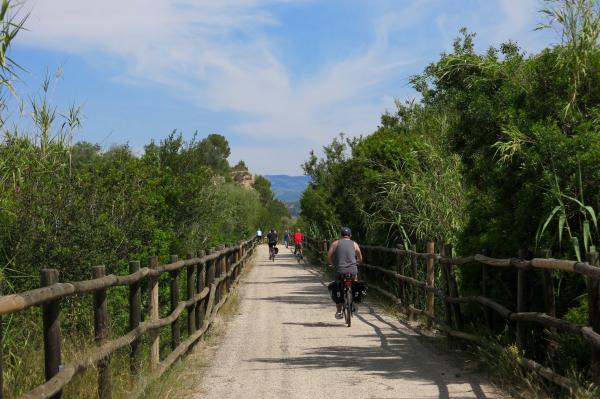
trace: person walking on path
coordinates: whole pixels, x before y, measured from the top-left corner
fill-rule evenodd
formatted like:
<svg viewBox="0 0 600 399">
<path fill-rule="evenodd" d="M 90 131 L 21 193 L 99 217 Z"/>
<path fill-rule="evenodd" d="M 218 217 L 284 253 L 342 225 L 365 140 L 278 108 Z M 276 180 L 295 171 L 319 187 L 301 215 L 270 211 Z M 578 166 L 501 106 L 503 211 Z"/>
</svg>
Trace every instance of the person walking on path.
<svg viewBox="0 0 600 399">
<path fill-rule="evenodd" d="M 336 282 L 342 282 L 344 274 L 351 274 L 356 281 L 358 273 L 358 265 L 362 263 L 363 259 L 359 245 L 351 239 L 352 236 L 351 229 L 347 227 L 342 227 L 340 231 L 341 235 L 340 239 L 333 242 L 327 254 L 328 264 L 334 267 Z M 339 319 L 343 318 L 342 311 L 342 303 L 336 303 L 336 311 L 335 318 Z"/>
</svg>

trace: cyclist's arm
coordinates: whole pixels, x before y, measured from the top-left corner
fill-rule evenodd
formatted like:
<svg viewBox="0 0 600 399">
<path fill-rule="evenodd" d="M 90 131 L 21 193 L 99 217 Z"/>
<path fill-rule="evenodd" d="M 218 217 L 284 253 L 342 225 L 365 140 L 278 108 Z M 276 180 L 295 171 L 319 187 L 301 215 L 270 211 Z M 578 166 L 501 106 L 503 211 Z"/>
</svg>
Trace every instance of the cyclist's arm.
<svg viewBox="0 0 600 399">
<path fill-rule="evenodd" d="M 363 258 L 362 253 L 358 244 L 356 242 L 354 243 L 357 262 L 358 266 L 359 265 L 363 263 Z"/>
<path fill-rule="evenodd" d="M 333 259 L 334 253 L 337 247 L 338 243 L 338 241 L 334 241 L 329 249 L 327 256 L 327 258 L 328 264 L 332 265 L 333 263 Z"/>
</svg>

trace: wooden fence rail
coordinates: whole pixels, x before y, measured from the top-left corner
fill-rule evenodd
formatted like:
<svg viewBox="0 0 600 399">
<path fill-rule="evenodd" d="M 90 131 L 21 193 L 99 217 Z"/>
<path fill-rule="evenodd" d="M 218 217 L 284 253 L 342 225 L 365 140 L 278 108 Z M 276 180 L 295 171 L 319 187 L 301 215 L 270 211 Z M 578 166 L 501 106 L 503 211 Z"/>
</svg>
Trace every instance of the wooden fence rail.
<svg viewBox="0 0 600 399">
<path fill-rule="evenodd" d="M 65 387 L 73 378 L 94 365 L 98 371 L 98 394 L 101 399 L 112 398 L 110 359 L 114 351 L 130 346 L 130 371 L 133 376 L 138 376 L 141 369 L 141 339 L 144 334 L 150 335 L 149 378 L 140 379 L 131 397 L 140 396 L 148 382 L 158 377 L 183 354 L 207 331 L 219 309 L 227 299 L 230 290 L 254 250 L 256 242 L 253 238 L 230 247 L 189 255 L 187 260 L 181 260 L 176 256 L 171 256 L 168 264 L 159 265 L 157 257 L 149 257 L 148 267 L 140 268 L 140 262 L 132 261 L 129 265 L 129 276 L 105 275 L 105 266 L 94 266 L 91 280 L 66 283 L 59 283 L 57 270 L 50 269 L 42 270 L 40 288 L 17 294 L 0 296 L 0 316 L 15 313 L 34 306 L 42 306 L 44 339 L 45 374 L 46 382 L 20 397 L 26 399 L 60 398 Z M 94 293 L 94 340 L 97 346 L 66 366 L 61 364 L 60 300 L 70 296 Z M 108 341 L 108 322 L 107 299 L 110 287 L 129 286 L 129 333 Z M 170 314 L 161 319 L 159 315 L 158 278 L 165 273 L 169 275 Z M 171 329 L 171 351 L 164 359 L 160 360 L 159 343 L 159 330 L 168 325 Z M 146 320 L 142 322 L 141 294 L 144 287 L 143 282 L 147 283 L 149 298 Z M 186 268 L 186 300 L 179 299 L 180 272 Z M 187 337 L 182 343 L 181 336 L 180 316 L 187 309 Z M 2 388 L 0 384 L 0 399 L 2 396 Z"/>
<path fill-rule="evenodd" d="M 542 326 L 581 337 L 589 343 L 593 370 L 600 370 L 600 270 L 597 253 L 590 253 L 586 262 L 539 258 L 526 260 L 522 254 L 519 258 L 499 259 L 478 255 L 453 259 L 451 246 L 440 244 L 440 253 L 435 253 L 434 242 L 427 244 L 427 252 L 419 253 L 414 247 L 409 250 L 377 246 L 361 245 L 365 262 L 361 273 L 372 289 L 396 303 L 410 318 L 419 315 L 425 317 L 429 324 L 433 324 L 450 336 L 463 339 L 494 350 L 502 350 L 501 346 L 486 337 L 471 334 L 464 331 L 461 304 L 474 304 L 480 306 L 484 312 L 487 328 L 493 333 L 493 319 L 490 312 L 495 312 L 504 320 L 515 324 L 515 341 L 519 348 L 525 349 L 525 335 L 524 322 L 536 323 Z M 581 325 L 556 317 L 554 290 L 550 276 L 544 273 L 542 278 L 545 312 L 528 312 L 524 298 L 527 288 L 527 273 L 534 268 L 542 269 L 545 273 L 549 270 L 560 270 L 579 274 L 587 279 L 589 306 L 588 325 Z M 517 299 L 514 311 L 488 297 L 486 293 L 491 271 L 488 267 L 517 268 Z M 455 270 L 459 267 L 471 267 L 478 264 L 481 268 L 481 295 L 460 296 Z M 576 386 L 575 382 L 530 359 L 524 357 L 519 360 L 521 365 L 573 393 Z M 323 257 L 330 245 L 328 241 L 307 237 L 308 249 Z M 418 259 L 425 260 L 424 281 L 418 278 Z M 434 297 L 441 301 L 444 314 L 436 314 Z M 397 295 L 384 286 L 391 281 L 397 282 Z M 412 266 L 408 272 L 405 267 L 406 260 Z M 437 265 L 440 274 L 434 273 Z M 436 274 L 440 276 L 439 281 L 435 281 Z M 437 313 L 441 313 L 441 309 L 437 307 Z M 419 308 L 419 303 L 425 308 Z"/>
</svg>

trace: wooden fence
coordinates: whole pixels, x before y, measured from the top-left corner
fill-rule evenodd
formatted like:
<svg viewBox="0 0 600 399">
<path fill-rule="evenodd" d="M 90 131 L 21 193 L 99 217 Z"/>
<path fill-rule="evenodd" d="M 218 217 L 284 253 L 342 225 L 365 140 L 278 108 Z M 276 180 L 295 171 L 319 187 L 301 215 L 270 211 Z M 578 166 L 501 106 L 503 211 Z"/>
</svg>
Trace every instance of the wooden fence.
<svg viewBox="0 0 600 399">
<path fill-rule="evenodd" d="M 139 375 L 141 367 L 141 337 L 148 333 L 150 348 L 148 368 L 150 372 L 149 378 L 139 380 L 135 393 L 140 394 L 148 382 L 158 377 L 196 342 L 206 332 L 219 309 L 226 300 L 230 290 L 255 248 L 255 240 L 251 239 L 234 246 L 202 251 L 196 256 L 190 254 L 186 260 L 181 260 L 176 256 L 171 256 L 169 264 L 159 265 L 157 257 L 149 257 L 148 267 L 140 268 L 140 262 L 134 261 L 129 264 L 130 274 L 124 276 L 106 275 L 104 266 L 93 267 L 91 280 L 63 283 L 58 282 L 58 272 L 52 268 L 41 271 L 41 288 L 11 295 L 0 296 L 0 315 L 12 314 L 34 306 L 42 306 L 43 317 L 45 374 L 46 382 L 20 397 L 24 399 L 60 398 L 64 388 L 74 377 L 90 367 L 96 366 L 98 371 L 98 392 L 101 399 L 111 398 L 112 392 L 110 365 L 111 353 L 130 345 L 130 370 L 134 377 Z M 83 357 L 65 365 L 61 364 L 60 302 L 64 297 L 93 293 L 95 342 L 97 346 Z M 112 340 L 108 340 L 108 322 L 107 299 L 108 289 L 117 286 L 129 286 L 129 333 Z M 170 283 L 170 315 L 159 319 L 159 299 L 158 278 L 168 272 Z M 161 360 L 159 336 L 160 328 L 171 326 L 171 352 Z M 141 299 L 144 281 L 149 297 L 146 321 L 142 321 Z M 187 309 L 187 339 L 181 343 L 180 316 Z M 179 276 L 184 269 L 186 277 L 186 300 L 180 300 Z M 0 397 L 3 388 L 0 384 Z M 0 377 L 2 371 L 0 362 Z"/>
<path fill-rule="evenodd" d="M 364 263 L 359 269 L 363 279 L 369 282 L 369 287 L 395 303 L 410 317 L 417 315 L 425 317 L 429 324 L 433 324 L 451 337 L 459 338 L 496 351 L 503 351 L 502 347 L 488 338 L 464 331 L 463 312 L 460 305 L 475 304 L 481 307 L 488 328 L 492 334 L 494 329 L 491 312 L 496 312 L 504 321 L 514 323 L 514 341 L 519 348 L 524 348 L 526 337 L 525 323 L 536 323 L 541 326 L 581 337 L 589 343 L 592 368 L 596 374 L 600 367 L 600 270 L 597 252 L 588 254 L 586 262 L 540 258 L 526 260 L 522 253 L 518 258 L 498 259 L 480 255 L 453 259 L 451 245 L 439 245 L 439 253 L 435 253 L 435 243 L 429 242 L 425 253 L 417 252 L 414 246 L 410 250 L 362 245 Z M 550 273 L 554 269 L 581 275 L 586 280 L 589 306 L 588 325 L 580 325 L 556 317 L 554 285 Z M 512 310 L 488 297 L 491 268 L 516 268 L 516 302 Z M 456 268 L 481 266 L 480 295 L 461 296 L 456 276 Z M 544 308 L 544 312 L 528 312 L 526 300 L 527 279 L 531 277 L 532 269 L 541 269 Z M 519 363 L 525 368 L 573 393 L 577 383 L 556 373 L 549 368 L 523 356 Z M 309 249 L 324 257 L 331 242 L 308 237 L 306 241 Z M 424 261 L 424 273 L 418 264 Z M 440 301 L 437 307 L 435 301 L 436 296 Z M 425 280 L 419 279 L 418 275 L 425 276 Z"/>
</svg>

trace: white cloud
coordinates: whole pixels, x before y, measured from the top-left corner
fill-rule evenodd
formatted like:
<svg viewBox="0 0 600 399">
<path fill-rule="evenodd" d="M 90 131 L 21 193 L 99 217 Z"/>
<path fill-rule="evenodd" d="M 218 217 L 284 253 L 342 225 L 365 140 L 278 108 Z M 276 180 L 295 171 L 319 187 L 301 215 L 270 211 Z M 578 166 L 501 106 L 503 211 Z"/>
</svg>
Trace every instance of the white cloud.
<svg viewBox="0 0 600 399">
<path fill-rule="evenodd" d="M 302 3 L 309 0 L 113 0 L 93 1 L 71 0 L 33 0 L 28 3 L 32 13 L 27 25 L 28 31 L 18 38 L 22 44 L 84 55 L 100 52 L 111 57 L 117 56 L 123 63 L 124 75 L 115 77 L 118 81 L 162 85 L 174 96 L 183 96 L 205 109 L 234 112 L 238 122 L 223 129 L 260 141 L 285 136 L 305 139 L 306 148 L 292 148 L 294 152 L 302 151 L 302 161 L 310 147 L 319 147 L 340 131 L 353 135 L 367 134 L 376 127 L 380 114 L 393 103 L 390 98 L 397 94 L 398 87 L 382 88 L 382 83 L 397 77 L 404 66 L 414 62 L 421 49 L 410 48 L 410 37 L 405 39 L 406 50 L 391 44 L 390 37 L 401 31 L 405 34 L 411 26 L 415 30 L 433 22 L 440 3 L 434 0 L 404 1 L 400 4 L 396 1 L 365 2 L 379 13 L 372 21 L 373 42 L 363 53 L 353 54 L 323 66 L 312 75 L 295 81 L 272 41 L 264 32 L 265 28 L 279 27 L 281 22 L 269 11 L 269 6 L 279 3 Z M 511 32 L 520 32 L 529 27 L 533 5 L 538 0 L 496 0 L 504 15 L 499 21 L 483 28 L 484 36 L 506 36 Z M 456 36 L 455 24 L 467 25 L 474 21 L 477 31 L 477 10 L 469 10 L 467 21 L 463 20 L 463 10 L 456 9 L 448 16 L 438 19 L 438 34 Z M 264 161 L 269 153 L 262 146 L 244 148 L 253 159 Z M 253 164 L 249 159 L 249 166 L 260 171 L 268 170 Z M 283 158 L 290 154 L 282 143 Z M 239 155 L 240 147 L 233 152 Z"/>
<path fill-rule="evenodd" d="M 526 35 L 532 32 L 540 21 L 541 16 L 538 11 L 541 7 L 540 0 L 498 0 L 499 6 L 504 14 L 504 17 L 495 33 L 495 42 L 502 42 L 508 39 L 515 40 L 521 38 L 526 42 L 521 44 L 526 46 L 531 50 L 536 50 L 542 44 L 539 40 L 543 35 L 537 35 L 538 40 L 536 41 L 536 35 Z"/>
<path fill-rule="evenodd" d="M 266 6 L 285 1 L 279 0 L 176 1 L 158 0 L 150 2 L 139 0 L 94 2 L 71 0 L 39 0 L 33 3 L 27 33 L 22 36 L 22 43 L 66 52 L 83 53 L 101 50 L 107 54 L 121 56 L 127 69 L 127 76 L 118 78 L 122 81 L 137 81 L 163 85 L 180 95 L 191 98 L 204 108 L 221 111 L 233 111 L 240 115 L 241 122 L 234 127 L 239 133 L 254 137 L 273 137 L 283 134 L 302 135 L 322 143 L 321 137 L 344 129 L 352 133 L 367 133 L 358 129 L 367 128 L 364 122 L 358 125 L 345 123 L 345 119 L 360 119 L 355 116 L 348 118 L 340 107 L 365 108 L 361 97 L 374 85 L 383 81 L 409 60 L 390 50 L 387 45 L 387 23 L 378 29 L 374 43 L 366 52 L 329 65 L 310 78 L 297 82 L 291 81 L 289 72 L 281 60 L 276 57 L 269 39 L 260 33 L 261 28 L 277 25 L 278 21 L 266 10 Z M 369 122 L 382 111 L 368 108 L 374 115 L 363 115 Z M 339 115 L 342 120 L 335 120 L 330 115 Z"/>
</svg>

